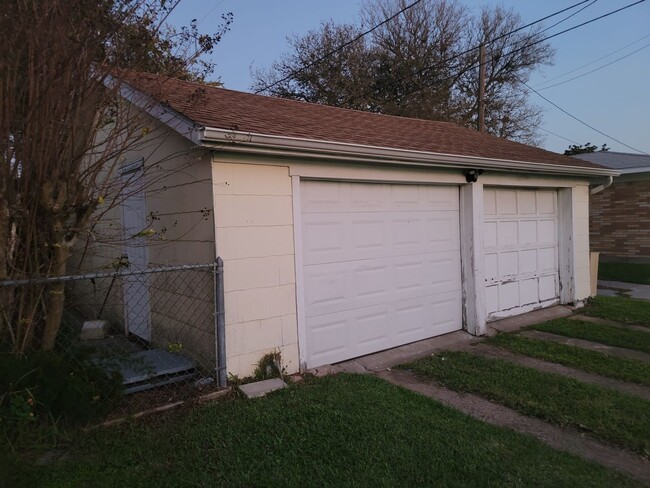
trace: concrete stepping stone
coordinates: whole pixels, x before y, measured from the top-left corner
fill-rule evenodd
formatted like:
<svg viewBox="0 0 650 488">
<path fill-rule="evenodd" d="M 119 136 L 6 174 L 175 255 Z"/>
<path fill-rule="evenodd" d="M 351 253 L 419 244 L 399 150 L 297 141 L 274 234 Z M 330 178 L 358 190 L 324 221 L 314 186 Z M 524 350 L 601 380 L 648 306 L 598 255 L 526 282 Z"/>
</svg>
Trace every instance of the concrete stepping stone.
<svg viewBox="0 0 650 488">
<path fill-rule="evenodd" d="M 267 380 L 246 384 L 239 386 L 239 390 L 243 393 L 246 398 L 257 398 L 262 397 L 273 391 L 284 388 L 288 385 L 280 378 L 273 378 Z"/>
<path fill-rule="evenodd" d="M 505 360 L 521 366 L 533 368 L 539 371 L 558 374 L 587 383 L 618 391 L 622 393 L 634 395 L 650 401 L 650 387 L 602 376 L 548 361 L 522 355 L 494 346 L 481 344 L 466 350 L 473 354 L 480 355 L 489 358 L 493 358 Z"/>
<path fill-rule="evenodd" d="M 622 323 L 596 317 L 587 316 L 583 315 L 573 315 L 568 319 L 578 321 L 598 324 L 630 329 L 638 330 L 643 332 L 650 333 L 650 327 L 645 327 L 637 325 L 627 324 Z"/>
<path fill-rule="evenodd" d="M 531 338 L 556 342 L 605 353 L 630 359 L 633 359 L 645 362 L 650 362 L 650 355 L 639 351 L 611 346 L 582 339 L 573 338 L 535 330 L 521 331 L 521 335 Z"/>
<path fill-rule="evenodd" d="M 525 416 L 511 409 L 472 394 L 455 392 L 434 383 L 422 381 L 415 374 L 405 371 L 382 371 L 377 376 L 391 383 L 434 399 L 475 418 L 497 426 L 511 429 L 521 433 L 531 435 L 554 449 L 570 453 L 623 473 L 650 486 L 650 461 L 632 453 L 604 444 L 586 436 L 573 429 L 556 427 L 538 419 Z"/>
</svg>

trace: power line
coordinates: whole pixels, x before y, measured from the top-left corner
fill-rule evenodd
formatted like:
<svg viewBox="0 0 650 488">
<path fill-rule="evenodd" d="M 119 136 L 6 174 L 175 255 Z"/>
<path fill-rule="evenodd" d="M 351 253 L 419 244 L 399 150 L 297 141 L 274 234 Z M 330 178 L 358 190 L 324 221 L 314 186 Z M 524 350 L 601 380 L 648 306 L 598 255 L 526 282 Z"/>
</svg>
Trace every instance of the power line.
<svg viewBox="0 0 650 488">
<path fill-rule="evenodd" d="M 579 143 L 575 141 L 564 136 L 560 135 L 545 128 L 541 127 L 538 128 L 541 129 L 541 130 L 566 141 L 574 144 L 579 145 Z"/>
<path fill-rule="evenodd" d="M 283 78 L 255 91 L 255 94 L 265 91 L 280 83 L 292 78 L 297 74 L 311 67 L 336 53 L 387 23 L 389 22 L 398 16 L 421 2 L 423 0 L 416 0 L 416 1 L 408 5 L 390 17 L 360 34 L 351 40 L 330 51 L 319 58 L 304 66 L 290 73 Z"/>
<path fill-rule="evenodd" d="M 569 32 L 602 19 L 610 16 L 644 2 L 647 0 L 638 0 L 638 1 L 602 15 L 568 28 L 561 31 L 525 45 L 506 54 L 505 56 L 511 55 L 540 43 Z M 480 64 L 473 64 L 459 74 L 439 80 L 431 84 L 426 85 L 406 94 L 409 95 L 421 90 L 427 88 L 440 81 L 444 81 L 451 78 L 461 76 L 471 69 L 475 68 Z M 422 69 L 414 74 L 420 74 L 439 65 L 447 60 L 441 62 Z M 408 76 L 397 80 L 392 84 L 395 84 L 399 82 L 412 77 L 413 75 Z M 498 37 L 488 42 L 488 44 L 508 35 L 510 35 L 510 33 Z M 480 46 L 475 46 L 475 47 L 465 52 L 466 53 L 478 48 Z"/>
<path fill-rule="evenodd" d="M 540 85 L 535 88 L 538 89 L 547 89 L 542 85 L 546 85 L 551 82 L 580 70 L 584 68 L 592 65 L 599 61 L 607 58 L 649 37 L 650 37 L 650 33 L 644 36 L 613 51 L 590 62 L 569 71 L 544 81 Z"/>
<path fill-rule="evenodd" d="M 551 29 L 577 15 L 586 9 L 590 7 L 595 4 L 598 0 L 593 0 L 587 5 L 586 5 L 577 11 L 571 14 L 548 27 L 543 29 L 539 33 L 545 32 Z"/>
<path fill-rule="evenodd" d="M 488 45 L 508 36 L 558 15 L 590 1 L 591 0 L 584 0 L 560 10 L 552 13 L 518 28 L 496 37 L 484 43 Z M 439 62 L 421 69 L 414 73 L 403 77 L 391 82 L 390 86 L 394 86 L 401 82 L 418 75 L 420 75 L 429 70 L 442 65 L 459 57 L 469 53 L 479 48 L 480 44 L 464 51 L 456 54 Z M 403 95 L 407 96 L 432 86 L 435 84 L 459 77 L 481 64 L 479 63 L 470 66 L 460 73 L 437 80 L 433 83 L 424 85 Z M 366 91 L 362 94 L 348 99 L 347 104 L 362 97 L 367 96 L 370 92 Z M 590 4 L 580 9 L 577 13 L 592 5 L 597 0 L 592 0 Z M 555 26 L 576 14 L 573 14 L 552 25 Z M 519 51 L 514 51 L 508 54 L 512 54 Z M 523 49 L 530 46 L 524 46 Z"/>
<path fill-rule="evenodd" d="M 291 72 L 281 79 L 269 84 L 264 87 L 257 90 L 253 93 L 258 94 L 294 77 L 297 74 L 313 66 L 377 29 L 397 17 L 402 13 L 420 3 L 423 0 L 417 0 L 390 17 L 333 50 L 327 53 L 306 65 L 298 69 Z M 490 40 L 486 44 L 495 42 L 503 38 L 572 9 L 583 4 L 591 1 L 591 3 L 578 11 L 553 25 L 552 27 L 570 18 L 593 4 L 596 0 L 583 0 L 577 3 L 548 15 Z M 473 47 L 446 59 L 437 64 L 445 63 L 464 55 L 478 48 L 479 47 Z M 435 66 L 424 67 L 417 75 Z M 409 76 L 395 81 L 397 83 L 413 75 Z"/>
<path fill-rule="evenodd" d="M 224 0 L 220 0 L 209 12 L 202 16 L 202 17 L 196 24 L 197 27 L 199 25 L 204 21 L 220 6 L 226 1 Z"/>
<path fill-rule="evenodd" d="M 489 45 L 493 43 L 527 28 L 551 18 L 588 2 L 590 0 L 584 0 L 541 18 L 522 26 L 500 35 L 481 44 Z M 426 71 L 435 68 L 455 59 L 477 50 L 482 45 L 480 44 L 468 49 L 436 63 L 425 67 L 411 75 L 409 75 L 394 81 L 393 84 L 395 84 L 413 77 L 415 75 L 421 75 Z M 553 25 L 555 26 L 563 22 L 573 16 L 569 16 Z M 521 48 L 520 50 L 530 46 L 533 46 L 538 43 L 534 43 Z M 580 9 L 576 14 L 590 6 L 588 5 Z M 514 50 L 511 54 L 518 52 Z M 467 72 L 464 70 L 461 75 Z M 542 39 L 541 43 L 546 39 Z"/>
<path fill-rule="evenodd" d="M 568 116 L 587 127 L 604 136 L 634 151 L 646 155 L 650 155 L 650 154 L 635 148 L 603 132 L 582 120 L 576 116 L 570 113 L 546 97 L 530 86 L 522 80 L 519 81 L 524 85 L 544 100 Z"/>
<path fill-rule="evenodd" d="M 537 88 L 540 90 L 546 90 L 554 87 L 559 86 L 572 81 L 583 77 L 600 70 L 627 58 L 646 48 L 650 47 L 650 42 L 640 48 L 616 59 L 599 67 L 582 74 L 554 84 L 541 88 Z"/>
</svg>

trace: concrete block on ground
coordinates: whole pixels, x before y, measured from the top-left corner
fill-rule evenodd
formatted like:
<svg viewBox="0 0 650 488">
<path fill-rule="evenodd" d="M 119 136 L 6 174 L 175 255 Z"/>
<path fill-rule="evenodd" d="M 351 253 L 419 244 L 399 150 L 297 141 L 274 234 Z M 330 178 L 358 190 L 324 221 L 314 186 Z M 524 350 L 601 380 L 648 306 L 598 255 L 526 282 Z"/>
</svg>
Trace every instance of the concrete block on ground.
<svg viewBox="0 0 650 488">
<path fill-rule="evenodd" d="M 332 366 L 333 372 L 340 373 L 340 372 L 347 373 L 363 374 L 367 374 L 370 372 L 364 368 L 364 366 L 355 360 L 349 360 Z"/>
<path fill-rule="evenodd" d="M 92 320 L 83 322 L 80 337 L 81 341 L 89 340 L 104 339 L 106 336 L 110 327 L 108 321 L 104 320 Z"/>
<path fill-rule="evenodd" d="M 333 374 L 337 371 L 333 371 L 333 369 L 332 365 L 324 365 L 318 367 L 307 370 L 306 373 L 318 377 L 323 377 L 332 374 Z"/>
<path fill-rule="evenodd" d="M 272 378 L 272 379 L 241 385 L 239 388 L 246 398 L 255 398 L 262 397 L 273 391 L 284 388 L 287 386 L 285 382 L 279 378 Z"/>
</svg>

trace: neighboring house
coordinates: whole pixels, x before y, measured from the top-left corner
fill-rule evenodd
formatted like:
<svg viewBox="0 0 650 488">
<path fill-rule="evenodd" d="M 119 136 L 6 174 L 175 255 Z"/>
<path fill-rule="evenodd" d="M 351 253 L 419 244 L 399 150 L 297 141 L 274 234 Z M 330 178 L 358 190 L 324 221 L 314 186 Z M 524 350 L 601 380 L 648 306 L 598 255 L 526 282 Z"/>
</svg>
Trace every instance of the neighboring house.
<svg viewBox="0 0 650 488">
<path fill-rule="evenodd" d="M 561 303 L 576 303 L 590 295 L 588 207 L 590 182 L 617 173 L 593 164 L 480 133 L 448 123 L 394 117 L 261 96 L 148 75 L 126 75 L 122 96 L 150 114 L 146 136 L 152 138 L 150 149 L 127 154 L 124 160 L 126 171 L 134 170 L 128 164 L 158 165 L 161 158 L 167 159 L 166 192 L 143 192 L 139 201 L 145 215 L 160 215 L 152 226 L 169 228 L 179 215 L 190 215 L 203 206 L 210 218 L 187 223 L 147 251 L 149 263 L 209 262 L 219 255 L 225 262 L 225 311 L 228 372 L 241 376 L 250 374 L 263 354 L 279 350 L 287 371 L 316 367 L 462 329 L 479 336 L 485 332 L 487 321 Z"/>
<path fill-rule="evenodd" d="M 600 193 L 592 195 L 590 209 L 590 237 L 592 250 L 601 253 L 601 260 L 620 260 L 650 262 L 650 156 L 645 155 L 605 151 L 597 152 L 581 154 L 574 157 L 595 163 L 618 171 L 622 174 L 613 180 L 613 184 Z"/>
</svg>

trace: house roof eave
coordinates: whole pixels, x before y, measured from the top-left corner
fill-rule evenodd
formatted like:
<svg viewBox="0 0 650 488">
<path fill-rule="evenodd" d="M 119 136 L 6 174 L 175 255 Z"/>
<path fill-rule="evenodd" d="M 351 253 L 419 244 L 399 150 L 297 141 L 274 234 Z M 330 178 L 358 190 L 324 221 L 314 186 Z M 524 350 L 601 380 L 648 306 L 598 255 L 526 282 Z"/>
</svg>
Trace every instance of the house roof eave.
<svg viewBox="0 0 650 488">
<path fill-rule="evenodd" d="M 572 176 L 590 178 L 608 176 L 619 176 L 619 171 L 605 168 L 562 165 L 543 163 L 437 153 L 327 141 L 283 136 L 260 134 L 220 128 L 204 127 L 197 130 L 197 143 L 207 147 L 228 145 L 227 150 L 233 152 L 298 157 L 304 157 L 310 159 L 352 161 L 459 169 L 483 169 L 512 171 L 520 173 Z"/>
</svg>

